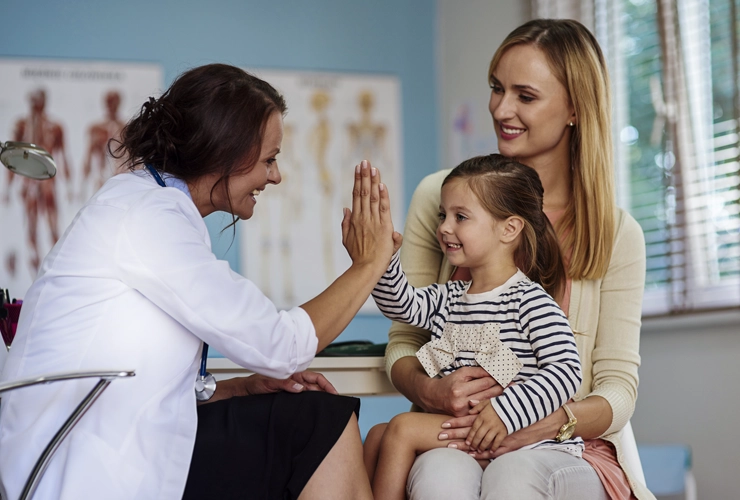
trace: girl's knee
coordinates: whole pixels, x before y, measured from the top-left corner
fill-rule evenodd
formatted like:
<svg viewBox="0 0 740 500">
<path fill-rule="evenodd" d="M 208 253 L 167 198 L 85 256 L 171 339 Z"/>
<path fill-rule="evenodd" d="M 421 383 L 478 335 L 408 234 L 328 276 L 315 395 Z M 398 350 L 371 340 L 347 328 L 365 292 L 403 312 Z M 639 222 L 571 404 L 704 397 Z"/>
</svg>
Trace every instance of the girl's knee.
<svg viewBox="0 0 740 500">
<path fill-rule="evenodd" d="M 393 417 L 388 424 L 384 424 L 387 426 L 383 432 L 392 435 L 402 435 L 410 429 L 416 428 L 417 424 L 415 420 L 417 414 L 408 412 L 399 414 Z"/>
<path fill-rule="evenodd" d="M 388 423 L 380 423 L 382 424 L 377 424 L 370 429 L 366 437 L 366 440 L 373 440 L 380 439 L 388 426 Z"/>
<path fill-rule="evenodd" d="M 382 423 L 374 426 L 369 430 L 365 438 L 365 447 L 378 448 L 386 429 L 388 427 L 388 423 Z"/>
</svg>

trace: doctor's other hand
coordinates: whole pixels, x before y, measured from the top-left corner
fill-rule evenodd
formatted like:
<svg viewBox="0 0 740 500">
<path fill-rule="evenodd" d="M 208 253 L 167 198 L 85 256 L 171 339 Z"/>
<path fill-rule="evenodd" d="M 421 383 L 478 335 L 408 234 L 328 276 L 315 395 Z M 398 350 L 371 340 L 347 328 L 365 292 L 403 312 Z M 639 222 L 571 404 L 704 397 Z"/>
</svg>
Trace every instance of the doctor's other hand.
<svg viewBox="0 0 740 500">
<path fill-rule="evenodd" d="M 333 385 L 321 374 L 310 371 L 294 373 L 289 379 L 277 379 L 257 374 L 245 378 L 244 382 L 246 391 L 246 395 L 253 395 L 271 393 L 282 391 L 296 393 L 307 391 L 319 391 L 337 394 L 337 392 Z"/>
<path fill-rule="evenodd" d="M 354 264 L 358 265 L 382 262 L 384 271 L 394 253 L 400 248 L 402 241 L 402 236 L 394 230 L 393 223 L 391 218 L 390 201 L 387 189 L 380 179 L 380 172 L 364 159 L 355 169 L 355 174 L 352 196 L 352 210 L 344 208 L 344 216 L 342 222 L 342 242 Z"/>
</svg>

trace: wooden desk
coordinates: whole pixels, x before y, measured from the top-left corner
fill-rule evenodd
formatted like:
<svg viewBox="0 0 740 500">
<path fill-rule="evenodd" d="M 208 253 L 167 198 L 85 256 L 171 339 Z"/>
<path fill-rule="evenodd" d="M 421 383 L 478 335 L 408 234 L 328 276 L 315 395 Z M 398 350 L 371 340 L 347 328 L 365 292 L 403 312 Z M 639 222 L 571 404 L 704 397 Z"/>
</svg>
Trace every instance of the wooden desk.
<svg viewBox="0 0 740 500">
<path fill-rule="evenodd" d="M 318 357 L 312 362 L 309 369 L 323 374 L 334 386 L 340 394 L 359 396 L 380 395 L 399 395 L 385 374 L 384 357 Z M 240 376 L 247 376 L 253 373 L 225 358 L 208 358 L 208 371 L 219 380 Z"/>
</svg>

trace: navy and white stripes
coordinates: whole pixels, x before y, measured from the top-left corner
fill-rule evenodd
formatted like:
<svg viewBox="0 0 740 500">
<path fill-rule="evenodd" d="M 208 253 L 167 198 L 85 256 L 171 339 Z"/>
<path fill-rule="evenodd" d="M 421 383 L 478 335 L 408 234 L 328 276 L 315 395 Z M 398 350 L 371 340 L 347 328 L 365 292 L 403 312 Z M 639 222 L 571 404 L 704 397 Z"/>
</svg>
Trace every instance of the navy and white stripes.
<svg viewBox="0 0 740 500">
<path fill-rule="evenodd" d="M 387 317 L 431 331 L 433 338 L 439 338 L 446 323 L 473 325 L 496 322 L 501 325 L 500 338 L 519 358 L 524 366 L 501 396 L 492 399 L 492 405 L 510 433 L 532 424 L 557 410 L 575 394 L 582 381 L 580 362 L 574 338 L 566 317 L 551 297 L 537 284 L 532 282 L 520 270 L 499 288 L 480 294 L 467 294 L 469 282 L 458 281 L 432 285 L 416 289 L 409 284 L 401 268 L 398 253 L 393 258 L 386 273 L 373 290 L 373 296 L 379 308 Z M 455 361 L 441 372 L 446 375 L 463 366 L 476 366 L 472 352 L 457 352 Z"/>
</svg>

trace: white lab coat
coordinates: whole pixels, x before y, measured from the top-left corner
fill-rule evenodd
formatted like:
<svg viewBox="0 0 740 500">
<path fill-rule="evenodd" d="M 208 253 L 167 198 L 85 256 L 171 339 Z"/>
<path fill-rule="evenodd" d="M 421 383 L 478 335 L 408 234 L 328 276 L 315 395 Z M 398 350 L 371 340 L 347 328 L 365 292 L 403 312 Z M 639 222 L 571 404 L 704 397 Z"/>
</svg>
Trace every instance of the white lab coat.
<svg viewBox="0 0 740 500">
<path fill-rule="evenodd" d="M 284 378 L 307 367 L 316 353 L 317 340 L 311 320 L 302 308 L 279 312 L 252 282 L 231 271 L 226 262 L 215 259 L 206 226 L 189 196 L 176 189 L 159 187 L 151 177 L 127 173 L 111 178 L 84 207 L 44 261 L 38 277 L 25 298 L 17 334 L 1 378 L 3 382 L 62 371 L 134 369 L 136 377 L 114 381 L 84 417 L 56 453 L 38 488 L 35 499 L 178 499 L 182 497 L 192 453 L 197 423 L 194 383 L 199 366 L 202 340 L 240 365 L 269 376 Z M 40 452 L 96 380 L 59 382 L 6 393 L 0 406 L 0 481 L 10 499 L 17 498 Z"/>
</svg>

